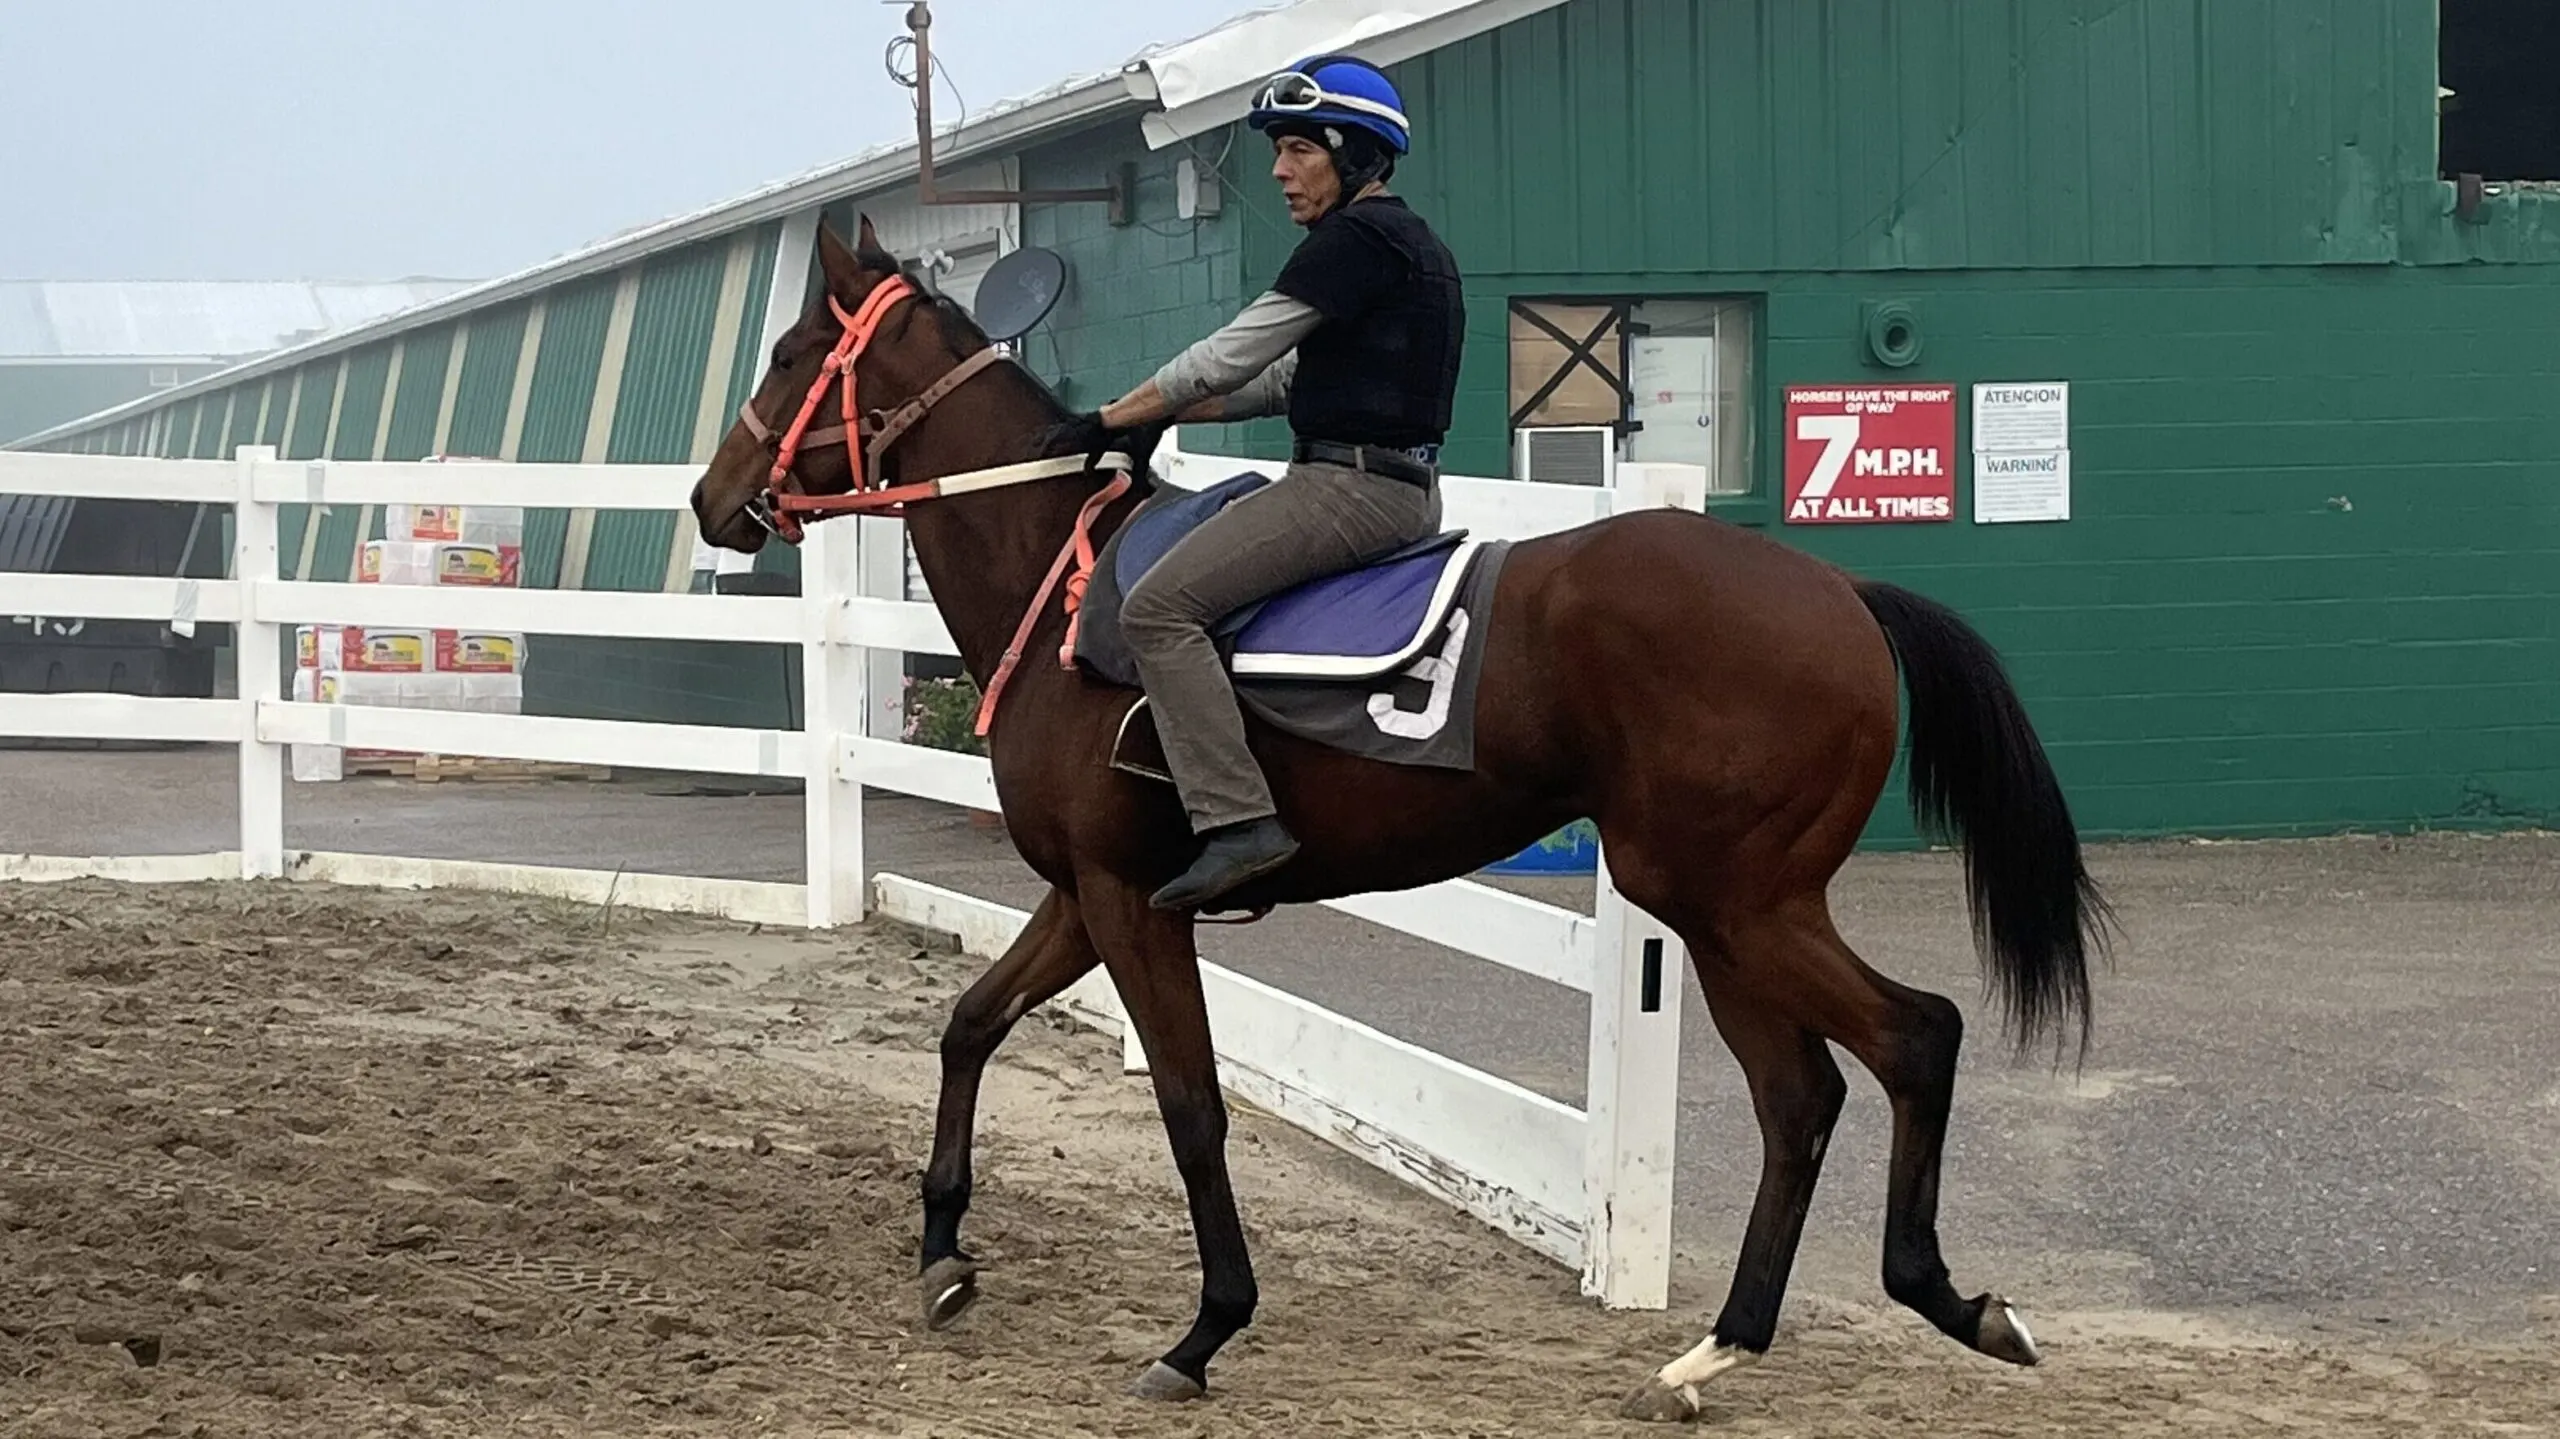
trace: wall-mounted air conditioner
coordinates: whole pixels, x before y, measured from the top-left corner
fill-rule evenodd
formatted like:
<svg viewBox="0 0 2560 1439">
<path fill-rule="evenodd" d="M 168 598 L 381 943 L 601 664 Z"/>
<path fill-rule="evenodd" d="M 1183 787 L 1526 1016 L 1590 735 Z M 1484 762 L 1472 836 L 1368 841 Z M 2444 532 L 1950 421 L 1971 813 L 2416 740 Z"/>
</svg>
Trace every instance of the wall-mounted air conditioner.
<svg viewBox="0 0 2560 1439">
<path fill-rule="evenodd" d="M 1614 482 L 1617 459 L 1617 436 L 1610 426 L 1557 426 L 1516 429 L 1512 477 L 1542 483 L 1610 487 Z"/>
</svg>

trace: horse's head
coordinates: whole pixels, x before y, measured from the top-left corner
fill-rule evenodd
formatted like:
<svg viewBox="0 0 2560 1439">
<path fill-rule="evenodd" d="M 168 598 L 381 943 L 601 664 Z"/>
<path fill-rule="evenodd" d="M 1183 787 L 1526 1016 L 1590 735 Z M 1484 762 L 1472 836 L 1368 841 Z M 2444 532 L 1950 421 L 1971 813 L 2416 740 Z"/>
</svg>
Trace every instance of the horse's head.
<svg viewBox="0 0 2560 1439">
<path fill-rule="evenodd" d="M 765 372 L 691 494 L 691 504 L 706 543 L 752 554 L 777 532 L 769 507 L 771 493 L 795 488 L 808 495 L 841 494 L 853 486 L 856 458 L 862 459 L 866 486 L 878 486 L 897 469 L 894 447 L 884 445 L 876 457 L 865 456 L 866 430 L 916 399 L 989 341 L 959 307 L 917 284 L 883 248 L 866 216 L 850 248 L 821 222 L 815 241 L 824 290 L 772 349 Z M 845 414 L 838 365 L 853 368 L 857 415 Z M 871 332 L 849 347 L 848 327 Z M 780 532 L 794 531 L 786 518 Z"/>
</svg>

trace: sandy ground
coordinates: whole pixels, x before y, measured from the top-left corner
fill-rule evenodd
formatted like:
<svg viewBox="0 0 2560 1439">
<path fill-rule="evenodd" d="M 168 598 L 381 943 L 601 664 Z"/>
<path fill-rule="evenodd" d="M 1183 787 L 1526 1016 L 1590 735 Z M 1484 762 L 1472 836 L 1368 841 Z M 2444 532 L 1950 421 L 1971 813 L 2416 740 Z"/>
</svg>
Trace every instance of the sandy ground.
<svg viewBox="0 0 2560 1439">
<path fill-rule="evenodd" d="M 1027 1021 L 990 1073 L 970 1243 L 990 1265 L 982 1302 L 955 1332 L 927 1336 L 914 1315 L 915 1197 L 944 1005 L 977 965 L 894 925 L 824 938 L 483 896 L 236 886 L 147 888 L 0 885 L 0 1016 L 12 1081 L 0 1095 L 0 1433 L 38 1435 L 850 1434 L 855 1435 L 1561 1435 L 1650 1432 L 1614 1418 L 1617 1397 L 1703 1331 L 1724 1276 L 1705 1264 L 1681 1273 L 1671 1314 L 1607 1315 L 1577 1297 L 1572 1276 L 1263 1115 L 1240 1113 L 1231 1154 L 1265 1299 L 1260 1322 L 1221 1356 L 1207 1403 L 1164 1410 L 1121 1399 L 1120 1385 L 1181 1330 L 1197 1288 L 1191 1241 L 1150 1095 L 1101 1037 Z M 2161 1308 L 2030 1309 L 2048 1363 L 2023 1372 L 1966 1354 L 1872 1292 L 1798 1283 L 1772 1357 L 1710 1390 L 1710 1423 L 1749 1435 L 2538 1434 L 2560 1432 L 2560 1311 L 2546 1306 L 2508 1341 L 2367 1333 L 2303 1340 Z"/>
</svg>

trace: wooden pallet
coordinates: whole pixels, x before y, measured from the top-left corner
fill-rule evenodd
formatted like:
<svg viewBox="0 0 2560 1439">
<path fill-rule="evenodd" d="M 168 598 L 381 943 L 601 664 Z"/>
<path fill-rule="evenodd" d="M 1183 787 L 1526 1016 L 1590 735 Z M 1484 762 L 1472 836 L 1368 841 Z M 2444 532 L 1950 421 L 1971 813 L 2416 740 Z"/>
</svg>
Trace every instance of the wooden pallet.
<svg viewBox="0 0 2560 1439">
<path fill-rule="evenodd" d="M 343 773 L 350 775 L 379 775 L 408 778 L 422 784 L 448 781 L 523 782 L 550 780 L 610 781 L 613 770 L 604 766 L 479 757 L 423 754 L 351 757 L 343 761 Z"/>
</svg>

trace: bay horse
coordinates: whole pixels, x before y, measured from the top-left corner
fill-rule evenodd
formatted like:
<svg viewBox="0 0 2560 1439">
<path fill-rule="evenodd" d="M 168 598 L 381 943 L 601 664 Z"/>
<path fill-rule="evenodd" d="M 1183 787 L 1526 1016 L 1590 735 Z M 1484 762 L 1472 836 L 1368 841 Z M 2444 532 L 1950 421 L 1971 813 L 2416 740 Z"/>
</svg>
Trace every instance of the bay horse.
<svg viewBox="0 0 2560 1439">
<path fill-rule="evenodd" d="M 1825 897 L 1878 801 L 1897 752 L 1897 673 L 1910 690 L 1910 799 L 1924 832 L 1960 843 L 1976 945 L 2021 1049 L 2076 1022 L 2083 1055 L 2090 1035 L 2088 955 L 2107 944 L 2108 905 L 2085 868 L 2066 800 L 2020 700 L 1989 643 L 1937 601 L 1845 572 L 1755 532 L 1691 512 L 1646 509 L 1517 543 L 1492 602 L 1471 773 L 1382 764 L 1248 723 L 1299 856 L 1220 905 L 1240 910 L 1414 887 L 1475 872 L 1584 815 L 1594 819 L 1618 890 L 1684 940 L 1716 1028 L 1744 1070 L 1765 1149 L 1758 1189 L 1725 1303 L 1705 1341 L 1643 1380 L 1621 1412 L 1659 1421 L 1695 1418 L 1701 1381 L 1766 1353 L 1845 1082 L 1825 1042 L 1854 1054 L 1890 1097 L 1893 1119 L 1882 1280 L 1889 1295 L 1974 1351 L 2022 1365 L 2040 1358 L 2022 1318 L 1998 1295 L 1959 1296 L 1941 1256 L 1936 1221 L 1940 1167 L 1964 1023 L 1956 1004 L 1870 970 L 1837 933 Z M 1070 670 L 1057 658 L 1070 618 L 1055 581 L 1119 525 L 1145 487 L 1145 434 L 1114 470 L 1091 456 L 1041 452 L 1070 412 L 1036 376 L 1002 358 L 962 308 L 914 283 L 863 218 L 851 247 L 822 225 L 816 244 L 824 290 L 786 335 L 690 497 L 704 540 L 744 553 L 800 534 L 800 515 L 900 508 L 924 576 L 970 675 L 992 694 L 991 767 L 1013 843 L 1049 888 L 1017 940 L 956 1001 L 940 1046 L 942 1074 L 931 1156 L 922 1181 L 921 1296 L 929 1328 L 946 1327 L 977 1297 L 978 1264 L 960 1245 L 981 1073 L 1016 1020 L 1101 964 L 1140 1036 L 1198 1246 L 1203 1281 L 1194 1325 L 1129 1387 L 1143 1399 L 1201 1397 L 1213 1355 L 1254 1316 L 1258 1294 L 1225 1158 L 1228 1124 L 1203 999 L 1192 915 L 1151 909 L 1148 898 L 1197 852 L 1174 789 L 1106 764 L 1135 693 Z M 830 400 L 840 425 L 810 427 Z"/>
</svg>

